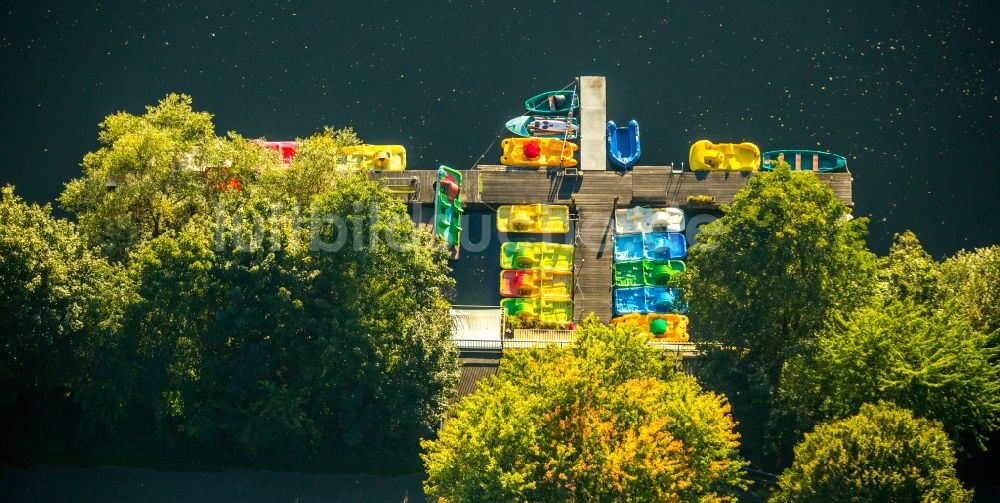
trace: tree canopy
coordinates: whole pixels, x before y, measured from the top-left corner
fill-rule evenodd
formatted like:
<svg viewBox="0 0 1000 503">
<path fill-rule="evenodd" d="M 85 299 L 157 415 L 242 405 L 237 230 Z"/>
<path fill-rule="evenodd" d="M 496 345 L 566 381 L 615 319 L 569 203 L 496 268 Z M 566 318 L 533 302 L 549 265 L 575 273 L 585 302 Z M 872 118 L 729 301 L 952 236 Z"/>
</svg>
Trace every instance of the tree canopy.
<svg viewBox="0 0 1000 503">
<path fill-rule="evenodd" d="M 117 332 L 124 308 L 130 300 L 131 287 L 123 271 L 91 253 L 71 223 L 51 217 L 51 207 L 25 204 L 14 192 L 13 187 L 7 186 L 0 191 L 0 407 L 7 430 L 0 447 L 9 442 L 28 444 L 37 439 L 33 434 L 38 422 L 65 426 L 59 421 L 75 391 L 87 385 L 87 370 L 101 355 L 103 343 Z M 7 445 L 1 451 L 23 447 Z"/>
<path fill-rule="evenodd" d="M 608 328 L 591 318 L 577 329 L 577 341 L 568 349 L 537 349 L 505 354 L 498 377 L 454 405 L 436 440 L 425 441 L 423 458 L 428 475 L 424 488 L 429 496 L 451 501 L 636 501 L 728 499 L 745 486 L 744 463 L 737 455 L 738 439 L 725 397 L 701 390 L 692 379 L 673 371 L 673 360 L 659 350 L 647 347 L 646 337 L 633 328 Z"/>
<path fill-rule="evenodd" d="M 692 337 L 707 344 L 700 375 L 712 388 L 729 396 L 747 442 L 758 457 L 764 444 L 765 428 L 783 364 L 788 358 L 803 353 L 834 312 L 847 312 L 864 305 L 873 296 L 875 257 L 865 248 L 866 220 L 849 218 L 849 208 L 811 173 L 791 173 L 787 167 L 778 167 L 774 172 L 756 174 L 723 210 L 725 215 L 701 229 L 698 244 L 691 249 L 684 287 L 689 301 Z"/>
<path fill-rule="evenodd" d="M 100 149 L 85 155 L 82 164 L 83 176 L 68 183 L 59 200 L 64 208 L 76 215 L 81 232 L 89 244 L 114 261 L 124 262 L 138 244 L 169 230 L 180 230 L 192 216 L 210 213 L 218 193 L 244 185 L 260 169 L 277 164 L 276 154 L 254 145 L 234 133 L 222 138 L 215 135 L 210 113 L 193 111 L 191 97 L 170 93 L 155 106 L 148 106 L 143 116 L 122 112 L 108 116 L 100 125 Z"/>
<path fill-rule="evenodd" d="M 831 324 L 818 338 L 814 353 L 790 359 L 782 375 L 780 402 L 797 417 L 797 430 L 799 434 L 820 422 L 844 418 L 855 413 L 861 405 L 882 400 L 910 409 L 919 416 L 940 421 L 955 440 L 969 440 L 982 446 L 987 434 L 1000 428 L 1000 369 L 995 360 L 996 351 L 988 346 L 988 337 L 976 330 L 950 305 L 930 311 L 908 301 L 896 301 L 884 306 L 864 308 Z"/>
<path fill-rule="evenodd" d="M 994 346 L 998 346 L 996 337 L 1000 336 L 1000 246 L 995 245 L 990 247 L 960 252 L 940 263 L 941 288 L 945 297 L 956 303 L 962 313 L 970 322 L 977 329 L 994 336 Z"/>
<path fill-rule="evenodd" d="M 307 460 L 341 468 L 380 462 L 382 468 L 416 462 L 417 439 L 435 429 L 457 379 L 457 352 L 450 340 L 451 322 L 444 297 L 451 289 L 444 250 L 428 233 L 413 228 L 400 201 L 390 197 L 364 176 L 352 176 L 316 196 L 312 207 L 301 215 L 265 199 L 243 198 L 236 202 L 232 218 L 216 221 L 195 217 L 180 230 L 166 232 L 142 245 L 135 253 L 131 269 L 140 297 L 127 313 L 117 364 L 106 377 L 106 394 L 93 397 L 94 424 L 121 424 L 123 420 L 102 421 L 124 413 L 136 431 L 164 431 L 168 440 L 217 449 L 226 462 L 246 457 L 296 465 Z M 365 242 L 337 244 L 337 235 Z"/>
<path fill-rule="evenodd" d="M 779 477 L 778 488 L 769 500 L 773 503 L 831 501 L 921 501 L 968 502 L 972 500 L 972 492 L 963 488 L 955 473 L 955 457 L 949 441 L 939 423 L 915 417 L 910 411 L 888 404 L 864 404 L 856 415 L 828 424 L 821 424 L 795 448 L 794 461 Z"/>
</svg>

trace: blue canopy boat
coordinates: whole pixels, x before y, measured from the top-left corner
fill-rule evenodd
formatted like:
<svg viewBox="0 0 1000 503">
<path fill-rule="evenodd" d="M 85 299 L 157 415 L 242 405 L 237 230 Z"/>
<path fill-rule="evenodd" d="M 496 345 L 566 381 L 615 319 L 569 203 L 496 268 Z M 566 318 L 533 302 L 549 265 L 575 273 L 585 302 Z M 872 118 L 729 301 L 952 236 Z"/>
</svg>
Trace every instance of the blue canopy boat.
<svg viewBox="0 0 1000 503">
<path fill-rule="evenodd" d="M 683 233 L 665 232 L 656 232 L 644 234 L 644 258 L 648 260 L 661 261 L 665 261 L 685 258 L 687 254 L 687 246 L 685 237 Z"/>
<path fill-rule="evenodd" d="M 608 146 L 609 156 L 614 164 L 623 169 L 628 169 L 635 165 L 639 158 L 641 151 L 638 123 L 634 119 L 629 121 L 626 127 L 617 127 L 614 121 L 608 121 L 607 125 L 608 137 Z"/>
</svg>

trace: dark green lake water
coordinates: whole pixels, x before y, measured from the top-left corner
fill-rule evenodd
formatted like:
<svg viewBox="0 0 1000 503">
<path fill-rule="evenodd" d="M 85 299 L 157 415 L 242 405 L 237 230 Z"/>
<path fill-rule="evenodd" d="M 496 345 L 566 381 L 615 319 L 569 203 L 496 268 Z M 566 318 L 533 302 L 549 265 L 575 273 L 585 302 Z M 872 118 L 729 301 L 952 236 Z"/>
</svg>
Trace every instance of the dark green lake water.
<svg viewBox="0 0 1000 503">
<path fill-rule="evenodd" d="M 644 165 L 686 161 L 688 145 L 694 140 L 752 141 L 764 148 L 824 148 L 846 155 L 855 178 L 856 214 L 872 216 L 871 243 L 884 252 L 893 233 L 913 228 L 934 255 L 1000 242 L 997 166 L 991 153 L 1000 142 L 998 71 L 1000 20 L 997 2 L 806 2 L 781 0 L 760 5 L 741 2 L 487 2 L 82 2 L 59 5 L 43 2 L 9 2 L 4 5 L 0 57 L 4 75 L 0 104 L 4 120 L 0 143 L 9 160 L 0 166 L 0 183 L 14 183 L 28 200 L 52 201 L 66 180 L 78 175 L 82 154 L 97 147 L 97 123 L 118 109 L 138 113 L 170 91 L 191 93 L 198 108 L 213 112 L 219 131 L 236 130 L 248 136 L 281 139 L 304 136 L 327 125 L 353 126 L 366 141 L 406 145 L 411 167 L 472 167 L 506 120 L 520 113 L 522 100 L 538 92 L 563 86 L 578 75 L 607 75 L 609 118 L 622 124 L 635 117 L 642 127 Z M 495 147 L 483 162 L 498 162 Z"/>
</svg>

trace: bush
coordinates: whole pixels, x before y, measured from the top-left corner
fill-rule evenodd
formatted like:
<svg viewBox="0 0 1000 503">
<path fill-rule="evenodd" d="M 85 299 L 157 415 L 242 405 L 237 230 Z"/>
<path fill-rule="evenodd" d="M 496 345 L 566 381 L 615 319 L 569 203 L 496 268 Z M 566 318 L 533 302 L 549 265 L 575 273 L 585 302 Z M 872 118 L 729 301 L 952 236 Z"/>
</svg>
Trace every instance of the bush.
<svg viewBox="0 0 1000 503">
<path fill-rule="evenodd" d="M 967 502 L 972 500 L 972 491 L 963 489 L 955 474 L 955 457 L 948 439 L 939 423 L 914 417 L 910 411 L 885 403 L 878 405 L 865 404 L 855 416 L 832 423 L 820 425 L 795 448 L 794 462 L 779 477 L 778 488 L 770 499 L 771 503 L 829 501 L 922 501 Z"/>
</svg>

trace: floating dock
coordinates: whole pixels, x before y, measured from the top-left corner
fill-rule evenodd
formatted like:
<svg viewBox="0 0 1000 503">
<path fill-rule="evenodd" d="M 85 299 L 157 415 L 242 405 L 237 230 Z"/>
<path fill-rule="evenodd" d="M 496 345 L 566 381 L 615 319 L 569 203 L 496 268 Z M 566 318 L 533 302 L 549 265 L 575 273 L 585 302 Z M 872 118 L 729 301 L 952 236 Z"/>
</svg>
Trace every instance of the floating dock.
<svg viewBox="0 0 1000 503">
<path fill-rule="evenodd" d="M 688 211 L 711 211 L 731 202 L 735 194 L 745 186 L 753 175 L 748 173 L 718 172 L 674 172 L 671 166 L 637 166 L 625 173 L 606 171 L 581 171 L 580 176 L 567 175 L 560 169 L 524 169 L 493 165 L 480 165 L 475 169 L 462 171 L 463 204 L 469 208 L 494 208 L 500 205 L 541 203 L 568 205 L 577 220 L 576 227 L 574 318 L 578 321 L 592 311 L 605 323 L 611 319 L 612 292 L 611 267 L 613 251 L 614 210 L 638 205 L 656 207 L 679 207 Z M 370 178 L 383 181 L 388 188 L 413 204 L 429 205 L 433 203 L 436 170 L 414 170 L 403 172 L 370 172 Z M 851 172 L 815 174 L 837 197 L 853 208 Z M 690 196 L 703 196 L 704 202 L 689 203 Z"/>
</svg>

